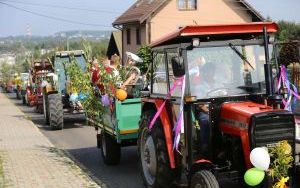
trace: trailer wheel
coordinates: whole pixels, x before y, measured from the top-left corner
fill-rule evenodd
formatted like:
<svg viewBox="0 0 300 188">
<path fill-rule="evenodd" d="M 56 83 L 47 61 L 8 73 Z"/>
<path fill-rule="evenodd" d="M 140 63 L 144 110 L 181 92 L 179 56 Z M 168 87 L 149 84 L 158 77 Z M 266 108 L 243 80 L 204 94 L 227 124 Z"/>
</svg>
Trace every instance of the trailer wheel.
<svg viewBox="0 0 300 188">
<path fill-rule="evenodd" d="M 36 111 L 41 114 L 43 114 L 43 109 L 42 105 L 38 104 L 36 107 Z"/>
<path fill-rule="evenodd" d="M 101 143 L 101 148 L 102 152 L 101 153 L 104 163 L 108 165 L 115 165 L 119 164 L 121 156 L 121 149 L 120 144 L 118 144 L 114 138 L 110 135 L 104 132 L 103 132 L 101 136 L 100 135 L 101 140 L 100 145 Z"/>
<path fill-rule="evenodd" d="M 206 170 L 202 170 L 197 172 L 192 176 L 191 183 L 191 188 L 219 188 L 219 185 L 215 177 L 210 171 Z"/>
<path fill-rule="evenodd" d="M 18 91 L 16 91 L 16 99 L 20 100 L 21 99 L 20 92 Z"/>
<path fill-rule="evenodd" d="M 43 104 L 44 116 L 45 122 L 48 126 L 49 122 L 49 106 L 47 94 L 44 94 L 43 97 Z"/>
<path fill-rule="evenodd" d="M 25 105 L 26 105 L 26 100 L 25 96 L 22 96 L 22 104 Z"/>
<path fill-rule="evenodd" d="M 58 129 L 59 130 L 63 129 L 63 108 L 61 96 L 60 94 L 50 94 L 52 95 L 48 95 L 49 109 L 49 121 L 51 129 L 54 130 Z"/>
<path fill-rule="evenodd" d="M 142 171 L 142 176 L 144 183 L 147 188 L 160 188 L 171 187 L 174 180 L 175 175 L 174 171 L 170 168 L 169 159 L 167 152 L 166 143 L 165 141 L 161 123 L 158 119 L 155 124 L 151 130 L 148 129 L 148 126 L 153 117 L 155 113 L 154 111 L 146 111 L 142 116 L 140 123 L 138 143 L 139 160 Z"/>
<path fill-rule="evenodd" d="M 27 93 L 26 92 L 25 97 L 26 105 L 29 106 L 30 106 L 28 99 Z"/>
</svg>

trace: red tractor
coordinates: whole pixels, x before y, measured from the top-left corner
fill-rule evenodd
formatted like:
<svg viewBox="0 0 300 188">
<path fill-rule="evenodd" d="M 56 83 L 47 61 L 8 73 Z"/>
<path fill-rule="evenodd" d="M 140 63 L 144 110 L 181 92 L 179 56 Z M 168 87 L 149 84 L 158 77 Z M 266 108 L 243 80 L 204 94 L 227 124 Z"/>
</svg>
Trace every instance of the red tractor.
<svg viewBox="0 0 300 188">
<path fill-rule="evenodd" d="M 295 125 L 294 116 L 291 112 L 280 109 L 282 96 L 276 93 L 274 80 L 276 76 L 272 67 L 270 57 L 273 53 L 274 39 L 278 26 L 274 23 L 264 22 L 240 24 L 200 26 L 187 26 L 151 44 L 152 50 L 151 83 L 149 95 L 142 99 L 143 104 L 139 132 L 138 147 L 143 179 L 146 187 L 153 188 L 170 187 L 176 184 L 184 183 L 191 187 L 204 187 L 208 188 L 229 187 L 245 187 L 243 176 L 247 169 L 251 168 L 250 157 L 250 151 L 256 147 L 273 147 L 278 141 L 287 140 L 292 147 L 293 153 L 295 155 Z M 292 178 L 290 178 L 290 187 L 295 186 Z M 152 119 L 158 114 L 156 121 Z M 154 125 L 151 129 L 148 124 Z"/>
<path fill-rule="evenodd" d="M 28 102 L 31 106 L 36 106 L 36 111 L 39 113 L 43 113 L 43 91 L 42 82 L 47 79 L 47 74 L 53 72 L 53 67 L 51 63 L 46 59 L 42 59 L 44 60 L 35 60 L 32 65 L 32 67 L 30 71 L 30 83 L 27 88 L 26 95 Z"/>
</svg>

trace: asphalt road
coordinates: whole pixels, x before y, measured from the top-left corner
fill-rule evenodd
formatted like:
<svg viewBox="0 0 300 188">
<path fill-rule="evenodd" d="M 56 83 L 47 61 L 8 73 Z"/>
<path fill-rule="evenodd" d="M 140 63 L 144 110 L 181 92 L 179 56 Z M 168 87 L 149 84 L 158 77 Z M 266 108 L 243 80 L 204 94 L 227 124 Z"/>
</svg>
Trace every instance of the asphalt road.
<svg viewBox="0 0 300 188">
<path fill-rule="evenodd" d="M 16 100 L 14 94 L 8 94 L 12 101 L 20 110 L 24 112 L 26 117 L 32 120 L 33 122 L 41 131 L 57 148 L 62 149 L 67 152 L 71 158 L 77 162 L 82 169 L 86 172 L 98 183 L 104 187 L 115 188 L 139 188 L 143 187 L 138 164 L 137 147 L 130 147 L 122 148 L 122 155 L 120 164 L 116 166 L 109 166 L 105 165 L 101 157 L 101 150 L 96 147 L 96 133 L 93 127 L 87 126 L 83 115 L 69 115 L 64 118 L 65 123 L 63 130 L 52 131 L 44 122 L 44 119 L 42 114 L 35 113 L 34 108 L 23 105 L 21 100 Z"/>
<path fill-rule="evenodd" d="M 34 122 L 34 123 L 41 131 L 56 147 L 65 151 L 71 158 L 77 162 L 82 169 L 86 172 L 98 183 L 103 187 L 116 188 L 141 188 L 143 187 L 138 164 L 137 147 L 130 147 L 122 148 L 122 155 L 120 164 L 116 166 L 109 166 L 105 165 L 101 157 L 101 150 L 96 147 L 96 133 L 93 127 L 86 126 L 86 123 L 83 115 L 75 116 L 69 115 L 64 118 L 64 129 L 55 131 L 51 130 L 48 125 L 45 124 L 43 115 L 35 112 L 33 107 L 24 106 L 21 100 L 16 100 L 14 94 L 6 94 L 17 107 L 24 112 L 26 117 Z M 300 153 L 300 144 L 297 144 L 297 153 Z M 300 173 L 297 178 L 298 179 L 300 175 Z"/>
</svg>

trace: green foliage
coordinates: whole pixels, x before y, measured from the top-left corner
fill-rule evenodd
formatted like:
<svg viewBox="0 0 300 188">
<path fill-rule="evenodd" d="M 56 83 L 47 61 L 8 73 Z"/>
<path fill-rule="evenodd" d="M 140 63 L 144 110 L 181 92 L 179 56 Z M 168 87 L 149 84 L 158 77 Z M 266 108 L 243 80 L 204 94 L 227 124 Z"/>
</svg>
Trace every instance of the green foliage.
<svg viewBox="0 0 300 188">
<path fill-rule="evenodd" d="M 269 152 L 272 159 L 274 159 L 272 163 L 270 165 L 269 175 L 276 181 L 280 181 L 283 177 L 284 178 L 288 177 L 288 172 L 289 170 L 292 166 L 293 160 L 292 153 L 292 149 L 288 142 L 286 141 L 282 141 L 278 143 L 278 145 L 270 149 Z"/>
<path fill-rule="evenodd" d="M 280 64 L 282 64 L 286 66 L 290 65 L 288 64 L 299 62 L 300 55 L 299 53 L 300 47 L 300 43 L 287 43 L 280 46 L 279 56 L 279 60 Z"/>
<path fill-rule="evenodd" d="M 137 66 L 140 70 L 142 75 L 146 75 L 147 78 L 151 77 L 150 76 L 151 60 L 152 62 L 151 53 L 151 48 L 149 46 L 145 45 L 145 46 L 140 47 L 138 51 L 138 56 L 142 58 L 143 59 L 143 63 L 139 63 Z"/>
<path fill-rule="evenodd" d="M 5 187 L 4 175 L 3 168 L 3 164 L 2 166 L 3 163 L 1 155 L 0 156 L 0 187 Z"/>
<path fill-rule="evenodd" d="M 299 40 L 300 38 L 300 24 L 295 23 L 291 22 L 284 21 L 280 21 L 278 22 L 279 28 L 279 30 L 277 38 L 281 41 Z"/>
<path fill-rule="evenodd" d="M 290 42 L 291 41 L 300 39 L 300 24 L 284 21 L 279 21 L 278 23 L 279 27 L 279 31 L 277 34 L 277 38 L 281 41 L 286 43 L 279 45 L 279 60 L 280 64 L 287 66 L 292 63 L 300 62 L 299 61 L 300 56 L 299 52 L 300 48 L 300 43 Z"/>
<path fill-rule="evenodd" d="M 97 97 L 94 93 L 94 89 L 92 85 L 91 84 L 91 76 L 89 72 L 87 70 L 86 72 L 81 69 L 79 63 L 78 64 L 76 60 L 73 56 L 71 63 L 67 63 L 65 64 L 66 68 L 66 72 L 71 81 L 70 85 L 72 93 L 78 93 L 76 94 L 82 93 L 86 95 L 87 96 L 86 100 L 82 101 L 82 105 L 86 112 L 89 117 L 92 117 L 97 116 L 103 112 L 103 107 L 100 101 L 99 97 Z"/>
<path fill-rule="evenodd" d="M 15 73 L 13 71 L 13 65 L 7 64 L 9 63 L 4 62 L 3 64 L 2 62 L 0 69 L 2 80 L 5 84 L 6 83 L 13 78 L 13 75 L 11 74 Z"/>
</svg>

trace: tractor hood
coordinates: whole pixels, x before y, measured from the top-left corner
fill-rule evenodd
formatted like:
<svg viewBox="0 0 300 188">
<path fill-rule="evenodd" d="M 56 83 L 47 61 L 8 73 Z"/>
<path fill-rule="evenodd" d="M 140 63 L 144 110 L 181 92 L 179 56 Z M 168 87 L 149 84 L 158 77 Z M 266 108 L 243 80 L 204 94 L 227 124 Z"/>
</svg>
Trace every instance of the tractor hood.
<svg viewBox="0 0 300 188">
<path fill-rule="evenodd" d="M 250 124 L 250 120 L 252 116 L 259 113 L 270 112 L 278 111 L 282 111 L 283 110 L 272 109 L 274 108 L 265 105 L 259 104 L 249 101 L 247 102 L 234 102 L 224 103 L 221 108 L 221 126 L 236 128 L 240 129 L 241 130 L 248 129 L 248 125 Z"/>
</svg>

